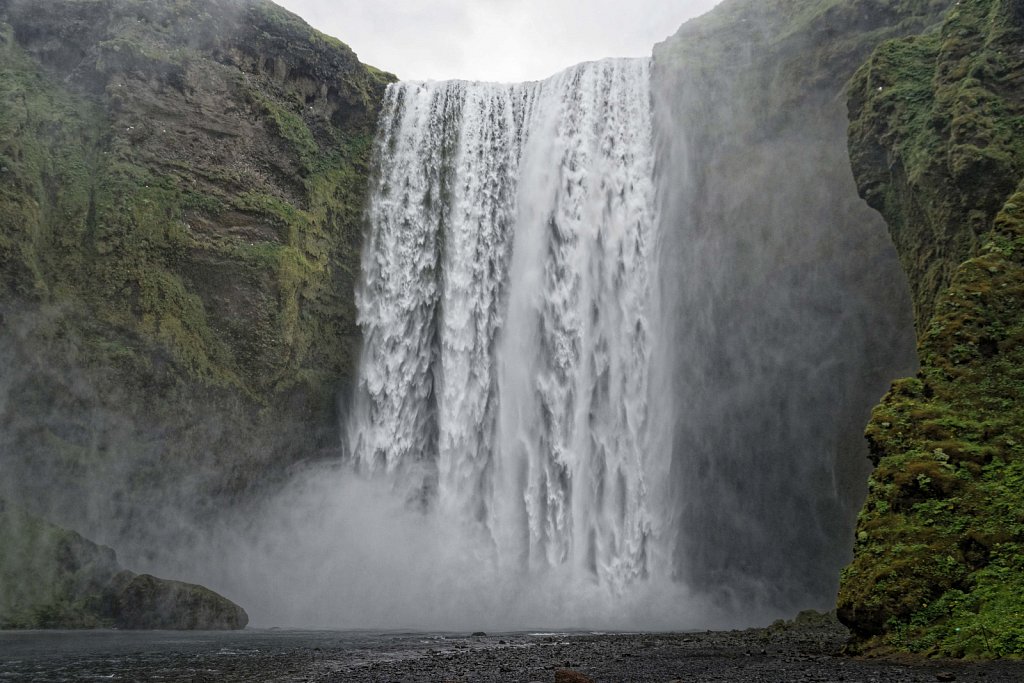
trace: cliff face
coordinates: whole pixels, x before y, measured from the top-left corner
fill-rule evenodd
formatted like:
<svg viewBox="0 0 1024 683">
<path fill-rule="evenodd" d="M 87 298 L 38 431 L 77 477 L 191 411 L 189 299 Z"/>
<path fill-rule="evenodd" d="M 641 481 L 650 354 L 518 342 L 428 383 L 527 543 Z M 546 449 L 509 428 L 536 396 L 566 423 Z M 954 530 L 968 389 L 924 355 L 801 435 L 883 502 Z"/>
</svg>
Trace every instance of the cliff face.
<svg viewBox="0 0 1024 683">
<path fill-rule="evenodd" d="M 869 468 L 861 434 L 871 408 L 892 378 L 915 368 L 907 289 L 881 218 L 861 201 L 848 166 L 844 85 L 877 44 L 888 38 L 920 32 L 939 17 L 944 2 L 733 0 L 684 25 L 676 35 L 655 48 L 655 109 L 659 134 L 659 193 L 663 200 L 662 297 L 674 307 L 665 335 L 673 343 L 664 362 L 674 384 L 673 499 L 679 501 L 678 573 L 690 586 L 719 602 L 741 604 L 745 618 L 773 619 L 810 607 L 826 610 L 833 604 L 840 568 L 849 561 L 851 534 Z"/>
<path fill-rule="evenodd" d="M 779 591 L 791 567 L 827 567 L 839 557 L 825 539 L 845 536 L 851 518 L 818 494 L 826 482 L 814 464 L 831 461 L 838 490 L 857 486 L 856 453 L 836 453 L 823 432 L 847 443 L 858 429 L 857 407 L 872 403 L 871 385 L 898 365 L 892 355 L 903 337 L 865 334 L 900 322 L 890 303 L 903 284 L 878 265 L 886 256 L 871 228 L 876 220 L 851 197 L 853 183 L 837 170 L 846 167 L 844 93 L 849 77 L 849 154 L 859 194 L 884 217 L 912 294 L 921 367 L 916 377 L 897 382 L 872 414 L 867 431 L 870 459 L 876 467 L 858 523 L 853 563 L 842 572 L 838 612 L 863 645 L 948 655 L 1019 656 L 1024 649 L 1021 597 L 1024 593 L 1024 445 L 1024 381 L 1021 235 L 1024 163 L 1024 4 L 1016 0 L 962 0 L 958 2 L 779 2 L 726 2 L 657 48 L 659 117 L 687 122 L 680 135 L 666 138 L 662 172 L 669 188 L 694 187 L 693 193 L 662 192 L 678 228 L 669 239 L 666 289 L 714 303 L 707 320 L 682 319 L 674 335 L 680 342 L 717 350 L 711 367 L 680 363 L 675 372 L 680 396 L 689 391 L 698 397 L 677 414 L 713 415 L 709 423 L 727 425 L 726 435 L 681 424 L 676 447 L 699 455 L 695 468 L 678 459 L 685 520 L 694 518 L 699 531 L 682 540 L 681 572 L 705 590 L 738 591 L 743 578 L 762 576 Z M 745 494 L 744 477 L 769 478 L 768 490 L 791 493 L 774 501 Z M 771 417 L 754 430 L 744 429 L 755 410 Z M 826 589 L 799 578 L 809 597 Z M 868 362 L 851 375 L 844 372 L 857 357 Z M 800 519 L 812 506 L 818 527 Z M 709 489 L 718 505 L 701 506 Z M 733 383 L 746 387 L 737 405 Z M 855 507 L 857 496 L 840 498 Z"/>
<path fill-rule="evenodd" d="M 293 15 L 265 0 L 63 0 L 46 4 L 0 0 L 0 273 L 0 362 L 6 368 L 0 386 L 0 463 L 4 471 L 0 492 L 63 519 L 102 526 L 105 540 L 138 532 L 131 510 L 188 507 L 191 517 L 298 459 L 337 445 L 338 401 L 351 377 L 358 340 L 353 295 L 362 235 L 361 219 L 377 112 L 389 76 L 363 65 L 345 44 L 316 32 Z M 112 520 L 126 520 L 124 529 L 111 529 Z"/>
<path fill-rule="evenodd" d="M 885 216 L 912 286 L 919 332 L 924 333 L 935 311 L 937 296 L 948 286 L 958 265 L 978 251 L 996 216 L 1024 172 L 1024 140 L 1021 117 L 1020 33 L 1017 2 L 957 4 L 941 25 L 925 35 L 884 44 L 859 71 L 850 91 L 850 152 L 859 190 L 869 204 Z"/>
<path fill-rule="evenodd" d="M 883 44 L 859 71 L 850 88 L 850 153 L 861 194 L 885 216 L 913 288 L 922 368 L 916 377 L 896 382 L 873 414 L 866 433 L 877 468 L 871 478 L 869 498 L 859 518 L 854 563 L 843 572 L 838 613 L 866 645 L 954 656 L 1024 656 L 1024 392 L 1024 109 L 1024 3 L 1006 0 L 960 0 L 938 28 L 915 38 Z"/>
</svg>

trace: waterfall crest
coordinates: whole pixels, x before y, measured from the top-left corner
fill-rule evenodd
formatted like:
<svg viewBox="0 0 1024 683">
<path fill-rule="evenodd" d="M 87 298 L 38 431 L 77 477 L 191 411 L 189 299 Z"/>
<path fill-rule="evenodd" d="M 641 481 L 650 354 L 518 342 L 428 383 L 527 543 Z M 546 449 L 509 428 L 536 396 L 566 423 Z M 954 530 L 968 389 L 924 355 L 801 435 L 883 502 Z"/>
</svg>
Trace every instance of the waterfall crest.
<svg viewBox="0 0 1024 683">
<path fill-rule="evenodd" d="M 512 85 L 458 82 L 394 84 L 388 91 L 378 142 L 378 171 L 369 212 L 370 226 L 357 301 L 365 343 L 360 368 L 359 391 L 348 430 L 352 460 L 363 473 L 394 479 L 426 510 L 441 509 L 467 525 L 481 559 L 509 572 L 544 573 L 555 567 L 618 592 L 657 569 L 657 485 L 663 477 L 651 430 L 653 326 L 659 318 L 653 284 L 657 233 L 649 59 L 619 59 L 579 65 L 543 82 Z"/>
</svg>

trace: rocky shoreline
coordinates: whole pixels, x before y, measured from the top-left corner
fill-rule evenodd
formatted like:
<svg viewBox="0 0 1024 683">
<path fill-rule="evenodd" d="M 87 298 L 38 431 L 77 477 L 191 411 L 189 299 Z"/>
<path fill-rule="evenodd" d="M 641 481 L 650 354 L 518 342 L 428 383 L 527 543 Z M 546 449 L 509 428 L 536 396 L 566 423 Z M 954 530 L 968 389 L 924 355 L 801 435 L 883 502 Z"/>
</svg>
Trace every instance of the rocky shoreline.
<svg viewBox="0 0 1024 683">
<path fill-rule="evenodd" d="M 0 633 L 0 679 L 48 681 L 82 680 L 99 677 L 116 680 L 211 681 L 251 681 L 344 683 L 393 682 L 528 683 L 685 682 L 893 682 L 960 681 L 994 683 L 1024 680 L 1024 661 L 899 660 L 854 658 L 843 654 L 850 633 L 831 616 L 775 624 L 769 628 L 724 632 L 624 634 L 567 633 L 459 634 L 248 631 L 221 634 L 119 633 Z M 52 648 L 49 639 L 81 639 Z"/>
<path fill-rule="evenodd" d="M 984 662 L 866 659 L 849 657 L 842 654 L 850 633 L 835 621 L 806 625 L 788 625 L 740 631 L 667 634 L 556 635 L 525 639 L 475 639 L 450 651 L 433 651 L 419 658 L 351 666 L 332 673 L 315 673 L 311 680 L 337 682 L 403 681 L 457 681 L 486 683 L 539 682 L 572 683 L 628 681 L 633 682 L 679 682 L 730 681 L 734 682 L 799 681 L 896 682 L 951 681 L 1024 681 L 1024 662 Z M 328 652 L 322 655 L 321 672 L 331 667 L 332 655 Z"/>
</svg>

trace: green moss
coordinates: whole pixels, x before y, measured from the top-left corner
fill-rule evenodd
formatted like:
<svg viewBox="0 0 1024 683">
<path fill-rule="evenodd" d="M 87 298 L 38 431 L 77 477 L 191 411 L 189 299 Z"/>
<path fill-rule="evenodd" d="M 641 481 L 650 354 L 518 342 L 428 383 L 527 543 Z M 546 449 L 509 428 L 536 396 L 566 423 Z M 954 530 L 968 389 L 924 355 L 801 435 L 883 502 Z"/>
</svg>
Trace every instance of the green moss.
<svg viewBox="0 0 1024 683">
<path fill-rule="evenodd" d="M 60 288 L 66 278 L 81 273 L 78 235 L 57 229 L 60 225 L 81 223 L 89 209 L 89 178 L 97 135 L 95 129 L 102 117 L 95 106 L 55 87 L 47 76 L 14 44 L 7 42 L 0 49 L 0 195 L 0 247 L 5 265 L 0 291 L 43 298 L 51 287 Z M 59 278 L 47 278 L 47 272 L 59 273 Z M 49 242 L 54 242 L 57 249 L 48 249 Z M 2 30 L 9 33 L 11 28 L 4 24 Z"/>
<path fill-rule="evenodd" d="M 268 34 L 283 36 L 290 39 L 298 38 L 307 40 L 314 45 L 318 43 L 337 49 L 349 50 L 348 46 L 338 39 L 324 34 L 311 28 L 302 18 L 272 2 L 261 0 L 253 4 L 252 11 L 255 20 Z"/>
<path fill-rule="evenodd" d="M 300 115 L 263 96 L 258 91 L 250 91 L 249 94 L 267 116 L 275 131 L 283 140 L 290 144 L 299 157 L 303 170 L 308 172 L 320 153 L 320 149 L 308 127 Z"/>
<path fill-rule="evenodd" d="M 20 448 L 5 455 L 5 473 L 53 466 L 52 490 L 89 488 L 77 478 L 118 471 L 112 491 L 126 507 L 162 494 L 173 500 L 176 481 L 198 469 L 207 480 L 188 483 L 226 497 L 336 441 L 336 397 L 350 382 L 358 340 L 354 301 L 372 139 L 384 86 L 394 77 L 361 64 L 343 43 L 322 35 L 288 12 L 261 0 L 227 3 L 204 0 L 63 0 L 49 4 L 16 3 L 0 23 L 0 284 L 0 314 L 19 323 L 2 329 L 0 342 L 35 379 L 14 384 L 5 406 L 32 405 L 53 418 L 53 429 L 27 425 L 10 433 Z M 93 414 L 118 415 L 117 448 L 100 448 L 74 436 Z"/>
<path fill-rule="evenodd" d="M 861 95 L 870 99 L 874 115 L 887 122 L 887 129 L 877 134 L 884 143 L 891 145 L 892 153 L 906 168 L 910 182 L 916 182 L 927 176 L 934 163 L 938 163 L 941 141 L 935 129 L 931 126 L 933 97 L 931 82 L 934 61 L 938 50 L 938 35 L 934 33 L 910 39 L 889 41 L 878 48 L 858 75 L 855 87 L 867 89 Z M 854 126 L 864 123 L 855 121 Z M 851 134 L 858 134 L 855 128 Z"/>
<path fill-rule="evenodd" d="M 248 620 L 244 610 L 217 594 L 201 586 L 165 580 L 146 575 L 138 576 L 119 567 L 113 550 L 95 544 L 76 533 L 51 524 L 0 499 L 0 623 L 0 629 L 79 629 L 104 628 L 135 629 L 243 629 Z"/>
<path fill-rule="evenodd" d="M 854 628 L 867 646 L 888 646 L 931 655 L 985 657 L 1024 657 L 1024 593 L 1020 569 L 1024 548 L 1024 341 L 1024 239 L 1018 206 L 1024 205 L 1024 183 L 997 218 L 980 255 L 960 265 L 920 343 L 922 366 L 918 377 L 897 382 L 873 414 L 867 433 L 876 464 L 866 505 L 859 518 L 855 560 L 843 573 L 839 603 L 841 617 Z"/>
<path fill-rule="evenodd" d="M 916 378 L 897 382 L 873 413 L 866 435 L 877 467 L 859 520 L 854 562 L 843 573 L 838 613 L 854 630 L 864 647 L 890 647 L 933 655 L 981 657 L 1024 657 L 1020 557 L 1024 549 L 1024 447 L 1024 237 L 1020 207 L 1024 205 L 1024 139 L 1017 81 L 1024 70 L 1024 27 L 1010 4 L 993 0 L 964 0 L 951 7 L 940 27 L 917 38 L 884 44 L 859 71 L 850 88 L 850 157 L 862 195 L 885 216 L 913 290 L 922 367 Z M 907 549 L 925 547 L 916 558 Z"/>
<path fill-rule="evenodd" d="M 335 267 L 351 276 L 358 265 L 361 214 L 372 135 L 372 117 L 358 121 L 351 132 L 316 121 L 316 136 L 299 103 L 306 100 L 287 83 L 273 83 L 263 78 L 245 80 L 245 95 L 302 170 L 305 197 L 299 200 L 259 189 L 234 194 L 230 188 L 245 183 L 230 167 L 196 167 L 174 159 L 167 160 L 174 173 L 156 172 L 130 141 L 135 134 L 131 125 L 109 137 L 107 149 L 97 149 L 105 122 L 119 117 L 68 91 L 9 40 L 4 43 L 6 69 L 0 76 L 0 96 L 8 102 L 0 122 L 8 148 L 1 150 L 7 198 L 0 243 L 6 261 L 18 266 L 5 271 L 5 290 L 14 293 L 80 298 L 102 321 L 137 329 L 172 357 L 185 377 L 219 386 L 241 386 L 258 397 L 288 368 L 309 362 L 308 353 L 315 346 L 320 356 L 345 343 L 319 335 L 315 328 L 325 311 L 303 312 L 303 302 L 350 296 L 336 290 Z M 220 333 L 201 294 L 192 291 L 198 271 L 192 264 L 202 252 L 234 264 L 231 269 L 250 269 L 249 282 L 270 276 L 279 308 L 277 336 L 296 344 L 285 364 L 266 361 L 247 369 L 232 358 L 231 348 L 238 340 Z M 209 17 L 205 3 L 179 2 L 166 6 L 141 0 L 122 3 L 124 15 L 139 18 L 118 24 L 118 34 L 97 43 L 99 72 L 123 69 L 164 74 L 163 64 L 202 60 L 202 53 L 175 41 L 183 27 Z M 353 59 L 347 47 L 312 30 L 296 16 L 268 2 L 254 2 L 249 17 L 266 41 L 312 41 L 302 60 L 316 59 L 316 50 L 326 51 L 326 60 Z M 187 226 L 186 210 L 215 221 L 231 208 L 275 225 L 282 244 L 222 235 L 194 235 Z M 373 90 L 378 98 L 386 75 L 370 70 L 347 75 L 348 84 L 361 98 Z M 205 181 L 228 190 L 195 191 L 193 178 L 198 172 Z M 344 351 L 333 372 L 348 372 L 349 353 Z M 271 364 L 280 368 L 268 378 L 263 370 Z M 131 105 L 121 97 L 117 111 Z"/>
<path fill-rule="evenodd" d="M 850 137 L 851 159 L 862 196 L 885 215 L 912 287 L 919 330 L 928 324 L 938 296 L 948 284 L 956 267 L 975 253 L 996 214 L 1024 172 L 1024 106 L 1014 94 L 1016 76 L 1024 67 L 1024 55 L 1020 52 L 1021 28 L 1003 4 L 989 0 L 971 0 L 954 4 L 941 25 L 921 36 L 882 44 L 855 76 L 850 89 Z"/>
</svg>

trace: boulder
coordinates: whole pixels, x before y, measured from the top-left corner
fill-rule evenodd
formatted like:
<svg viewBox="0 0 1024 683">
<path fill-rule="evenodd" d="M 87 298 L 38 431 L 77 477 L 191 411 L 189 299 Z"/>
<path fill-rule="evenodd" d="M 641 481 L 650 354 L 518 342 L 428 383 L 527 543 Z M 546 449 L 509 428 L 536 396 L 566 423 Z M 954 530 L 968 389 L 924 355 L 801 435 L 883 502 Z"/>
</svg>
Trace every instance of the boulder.
<svg viewBox="0 0 1024 683">
<path fill-rule="evenodd" d="M 118 596 L 115 622 L 118 628 L 129 629 L 206 630 L 235 630 L 244 628 L 248 622 L 246 611 L 231 601 L 200 585 L 160 579 L 147 574 L 133 576 Z"/>
<path fill-rule="evenodd" d="M 595 683 L 592 679 L 576 671 L 568 669 L 557 669 L 555 672 L 555 683 Z"/>
<path fill-rule="evenodd" d="M 244 628 L 249 620 L 245 611 L 233 602 L 202 586 L 161 579 L 146 574 L 138 575 L 121 567 L 113 549 L 96 544 L 77 533 L 52 524 L 0 499 L 0 629 L 67 629 L 100 628 L 194 630 L 223 630 Z"/>
</svg>

